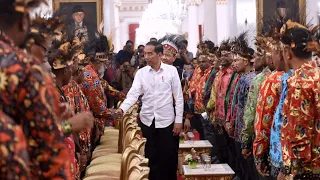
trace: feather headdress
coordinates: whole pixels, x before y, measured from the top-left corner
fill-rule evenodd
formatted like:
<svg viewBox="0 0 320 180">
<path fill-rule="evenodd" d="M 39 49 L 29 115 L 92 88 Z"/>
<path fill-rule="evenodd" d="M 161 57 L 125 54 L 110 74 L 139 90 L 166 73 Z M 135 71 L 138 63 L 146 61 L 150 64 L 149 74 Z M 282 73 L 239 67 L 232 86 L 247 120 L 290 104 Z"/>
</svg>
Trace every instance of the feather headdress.
<svg viewBox="0 0 320 180">
<path fill-rule="evenodd" d="M 83 45 L 83 44 L 78 37 L 76 37 L 70 42 L 68 42 L 56 41 L 55 47 L 52 47 L 48 52 L 48 61 L 52 67 L 52 68 L 56 70 L 65 68 L 68 66 L 72 65 L 73 63 L 74 58 L 78 57 L 82 49 Z M 59 48 L 54 48 L 57 47 Z"/>
<path fill-rule="evenodd" d="M 234 54 L 235 54 L 237 59 L 241 59 L 246 61 L 250 59 L 252 59 L 253 55 L 252 49 L 249 47 L 248 42 L 247 35 L 248 37 L 248 31 L 246 31 L 242 33 L 237 37 L 235 37 L 231 44 L 232 48 L 231 49 L 233 53 Z"/>
<path fill-rule="evenodd" d="M 42 4 L 46 4 L 47 6 L 47 0 L 1 0 L 0 3 L 1 4 L 0 9 L 0 14 L 1 12 L 6 13 L 11 13 L 15 11 L 16 12 L 24 13 L 27 9 L 31 9 L 39 7 Z"/>
<path fill-rule="evenodd" d="M 168 34 L 166 35 L 162 38 L 157 41 L 162 44 L 164 48 L 168 50 L 174 55 L 176 55 L 178 52 L 179 48 L 179 44 L 180 44 L 182 40 L 185 40 L 184 37 L 185 36 L 173 34 Z"/>
</svg>

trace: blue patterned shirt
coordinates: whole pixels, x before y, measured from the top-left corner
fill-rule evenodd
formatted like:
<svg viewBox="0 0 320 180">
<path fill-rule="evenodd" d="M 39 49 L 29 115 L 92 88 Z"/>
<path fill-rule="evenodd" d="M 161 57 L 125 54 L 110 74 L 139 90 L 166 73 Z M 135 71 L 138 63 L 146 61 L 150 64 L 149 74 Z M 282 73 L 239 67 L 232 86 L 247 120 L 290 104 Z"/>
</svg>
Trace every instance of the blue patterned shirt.
<svg viewBox="0 0 320 180">
<path fill-rule="evenodd" d="M 280 138 L 282 120 L 283 112 L 282 113 L 283 107 L 283 106 L 287 93 L 288 88 L 287 85 L 287 81 L 288 79 L 294 71 L 292 70 L 291 70 L 285 74 L 284 75 L 281 79 L 282 83 L 282 92 L 280 98 L 280 100 L 275 112 L 274 117 L 274 122 L 271 128 L 270 143 L 271 148 L 270 149 L 270 154 L 271 164 L 275 167 L 281 167 L 283 161 L 282 160 L 282 154 Z"/>
<path fill-rule="evenodd" d="M 237 101 L 238 107 L 235 122 L 235 140 L 238 142 L 242 142 L 241 140 L 242 130 L 244 126 L 244 118 L 243 120 L 245 106 L 250 88 L 251 82 L 253 78 L 257 75 L 256 72 L 250 72 L 246 74 L 243 74 L 239 81 L 240 89 L 238 95 Z"/>
</svg>

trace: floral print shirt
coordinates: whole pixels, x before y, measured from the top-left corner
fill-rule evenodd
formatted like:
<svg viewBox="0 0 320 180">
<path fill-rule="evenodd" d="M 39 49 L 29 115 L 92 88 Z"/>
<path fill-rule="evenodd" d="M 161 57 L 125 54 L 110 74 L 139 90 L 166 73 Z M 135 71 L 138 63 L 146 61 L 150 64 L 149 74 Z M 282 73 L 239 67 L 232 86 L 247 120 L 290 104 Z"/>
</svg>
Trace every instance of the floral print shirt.
<svg viewBox="0 0 320 180">
<path fill-rule="evenodd" d="M 280 135 L 282 120 L 283 105 L 286 97 L 288 88 L 287 85 L 287 81 L 293 72 L 293 70 L 288 71 L 290 72 L 283 74 L 285 75 L 281 78 L 282 86 L 282 91 L 280 97 L 280 99 L 275 112 L 271 129 L 270 138 L 270 159 L 271 163 L 273 166 L 278 168 L 282 166 L 282 152 L 281 148 Z"/>
<path fill-rule="evenodd" d="M 46 71 L 41 68 L 40 61 L 27 55 L 24 51 L 16 47 L 9 38 L 2 34 L 0 37 L 0 110 L 12 118 L 15 122 L 23 127 L 23 132 L 28 141 L 29 164 L 32 179 L 70 179 L 70 166 L 67 160 L 68 154 L 63 140 L 63 136 L 58 127 L 58 118 L 59 113 L 58 104 L 58 98 L 52 78 Z"/>
<path fill-rule="evenodd" d="M 261 86 L 256 109 L 256 114 L 254 127 L 255 131 L 255 139 L 253 145 L 253 154 L 256 162 L 259 163 L 263 161 L 267 161 L 269 156 L 270 142 L 270 131 L 273 120 L 274 114 L 280 98 L 282 84 L 281 86 L 281 79 L 284 74 L 284 72 L 277 71 L 273 71 L 266 79 Z"/>
<path fill-rule="evenodd" d="M 249 91 L 251 82 L 254 77 L 256 76 L 256 72 L 248 72 L 250 73 L 243 74 L 239 81 L 239 92 L 237 98 L 237 110 L 235 122 L 235 141 L 240 142 L 242 142 L 241 136 L 242 130 L 244 126 L 244 120 L 243 120 L 245 104 L 246 104 Z"/>
<path fill-rule="evenodd" d="M 319 175 L 315 179 L 319 178 L 320 170 L 320 99 L 319 95 L 320 89 L 320 71 L 313 63 L 305 63 L 300 68 L 295 70 L 291 77 L 287 81 L 288 89 L 286 98 L 283 107 L 283 113 L 281 135 L 281 140 L 283 163 L 286 174 L 290 173 L 294 175 L 306 174 L 309 173 Z"/>
<path fill-rule="evenodd" d="M 254 138 L 254 123 L 256 112 L 256 107 L 261 85 L 266 78 L 271 72 L 272 71 L 268 68 L 270 67 L 265 67 L 261 73 L 260 73 L 254 78 L 253 79 L 251 83 L 250 88 L 248 95 L 247 102 L 245 106 L 243 121 L 244 121 L 244 127 L 242 130 L 242 149 L 252 149 L 252 145 Z"/>
<path fill-rule="evenodd" d="M 71 80 L 67 85 L 62 87 L 62 91 L 63 91 L 65 97 L 72 107 L 74 107 L 75 113 L 76 114 L 78 114 L 82 112 L 89 112 L 90 110 L 90 106 L 89 108 L 88 102 L 79 85 L 73 80 Z M 82 131 L 78 134 L 73 134 L 73 136 L 76 148 L 76 154 L 77 162 L 77 166 L 79 166 L 79 172 L 81 172 L 85 170 L 88 161 L 90 156 L 91 139 L 91 131 L 89 130 L 85 130 L 87 131 Z"/>
<path fill-rule="evenodd" d="M 94 138 L 96 140 L 97 140 L 99 136 L 103 134 L 104 130 L 105 122 L 105 117 L 110 118 L 112 113 L 108 108 L 107 110 L 106 101 L 107 103 L 104 93 L 99 76 L 98 75 L 91 65 L 90 64 L 86 66 L 85 65 L 84 76 L 84 81 L 81 86 L 82 90 L 88 101 L 90 108 L 93 113 L 96 120 L 95 124 L 96 128 L 96 132 L 94 132 L 94 136 L 98 136 Z"/>
<path fill-rule="evenodd" d="M 232 80 L 229 85 L 226 98 L 225 99 L 225 104 L 226 122 L 224 125 L 225 131 L 226 129 L 229 136 L 234 138 L 234 128 L 235 116 L 237 109 L 235 102 L 236 98 L 234 98 L 236 93 L 237 95 L 240 87 L 239 81 L 241 77 L 241 75 L 234 73 L 232 76 Z"/>
<path fill-rule="evenodd" d="M 195 106 L 195 114 L 200 114 L 206 111 L 205 107 L 203 103 L 203 95 L 206 81 L 208 80 L 210 73 L 213 67 L 211 66 L 208 68 L 203 72 L 198 65 L 195 70 L 191 79 L 190 84 L 189 92 L 195 96 L 194 100 Z"/>
<path fill-rule="evenodd" d="M 216 69 L 212 69 L 212 70 L 207 81 L 206 80 L 205 86 L 203 98 L 203 102 L 205 107 L 206 107 L 210 99 L 210 98 L 212 91 L 212 87 L 215 80 L 216 76 L 219 71 Z"/>
<path fill-rule="evenodd" d="M 221 72 L 217 78 L 216 90 L 216 94 L 215 115 L 215 120 L 214 124 L 223 127 L 225 123 L 225 101 L 227 94 L 228 88 L 230 84 L 232 78 L 233 72 L 231 68 L 229 66 L 229 68 L 222 70 L 221 71 Z"/>
<path fill-rule="evenodd" d="M 1 158 L 0 165 L 0 179 L 13 180 L 31 180 L 30 174 L 29 163 L 28 165 L 29 159 L 27 149 L 27 142 L 21 127 L 15 123 L 12 119 L 5 115 L 4 113 L 0 112 L 0 160 Z"/>
</svg>

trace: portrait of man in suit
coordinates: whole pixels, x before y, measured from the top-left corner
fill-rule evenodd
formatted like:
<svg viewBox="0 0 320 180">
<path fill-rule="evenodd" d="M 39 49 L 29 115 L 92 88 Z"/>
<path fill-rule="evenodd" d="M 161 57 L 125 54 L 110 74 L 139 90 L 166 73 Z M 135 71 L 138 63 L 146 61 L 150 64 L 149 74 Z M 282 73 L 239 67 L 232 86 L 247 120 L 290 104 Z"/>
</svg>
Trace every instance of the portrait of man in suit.
<svg viewBox="0 0 320 180">
<path fill-rule="evenodd" d="M 77 36 L 77 37 L 81 37 L 81 40 L 84 41 L 88 41 L 94 38 L 95 32 L 94 28 L 85 22 L 86 14 L 82 6 L 80 5 L 76 5 L 73 7 L 72 14 L 72 19 L 67 25 L 67 30 L 68 38 L 70 39 Z"/>
</svg>

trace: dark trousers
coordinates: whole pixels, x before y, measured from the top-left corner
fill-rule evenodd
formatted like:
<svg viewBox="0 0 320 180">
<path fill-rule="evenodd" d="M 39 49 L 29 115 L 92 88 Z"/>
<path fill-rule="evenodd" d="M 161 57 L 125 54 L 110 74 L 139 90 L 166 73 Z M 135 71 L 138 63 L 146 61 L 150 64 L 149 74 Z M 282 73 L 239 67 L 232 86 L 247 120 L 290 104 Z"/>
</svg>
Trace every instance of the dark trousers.
<svg viewBox="0 0 320 180">
<path fill-rule="evenodd" d="M 200 136 L 200 140 L 205 140 L 204 129 L 203 130 L 203 125 L 202 123 L 203 119 L 201 115 L 202 114 L 194 114 L 194 117 L 190 119 L 191 127 L 192 128 L 197 130 Z"/>
<path fill-rule="evenodd" d="M 247 162 L 244 158 L 242 154 L 241 143 L 236 141 L 235 142 L 236 161 L 236 165 L 238 165 L 241 171 L 241 180 L 249 180 L 249 175 L 247 174 L 248 170 L 248 166 Z"/>
<path fill-rule="evenodd" d="M 228 136 L 224 130 L 224 129 L 218 126 L 217 126 L 213 128 L 214 132 L 215 143 L 212 145 L 215 147 L 218 160 L 219 160 L 219 163 L 228 163 L 228 159 L 227 144 L 227 138 Z"/>
<path fill-rule="evenodd" d="M 173 136 L 173 132 L 174 123 L 165 128 L 155 128 L 155 121 L 154 119 L 152 125 L 149 127 L 140 122 L 140 125 L 143 135 L 147 140 L 145 147 L 145 157 L 149 159 L 149 165 L 150 169 L 149 180 L 176 180 L 177 178 L 178 155 L 179 143 L 179 136 Z"/>
</svg>

